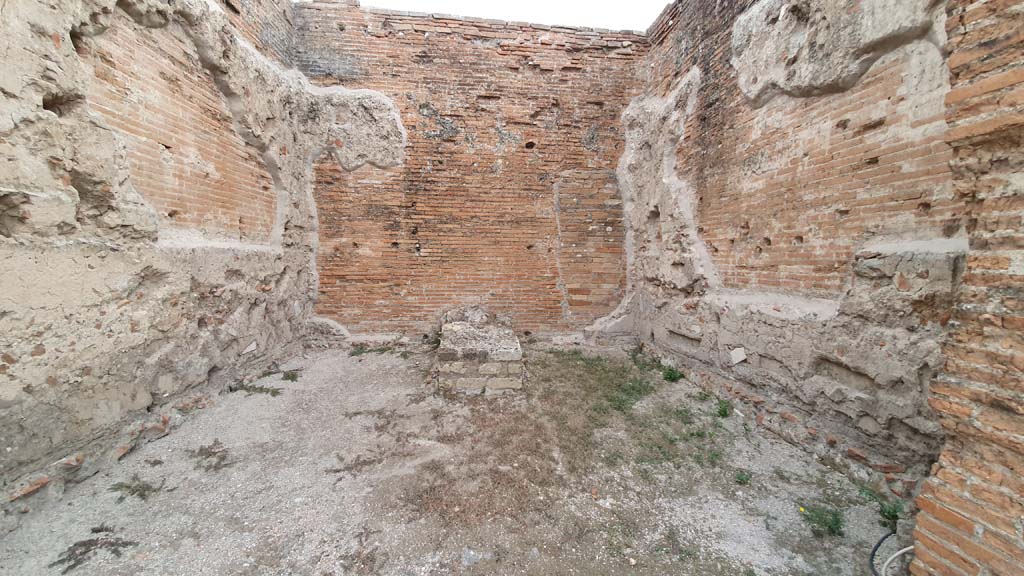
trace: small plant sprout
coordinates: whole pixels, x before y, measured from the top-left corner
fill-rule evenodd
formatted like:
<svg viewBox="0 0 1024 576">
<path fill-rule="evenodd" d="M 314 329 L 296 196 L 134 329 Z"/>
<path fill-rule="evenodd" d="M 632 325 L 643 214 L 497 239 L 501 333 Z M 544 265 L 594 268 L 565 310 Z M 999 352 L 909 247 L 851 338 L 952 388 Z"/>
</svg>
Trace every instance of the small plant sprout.
<svg viewBox="0 0 1024 576">
<path fill-rule="evenodd" d="M 731 401 L 722 399 L 718 401 L 716 411 L 717 416 L 721 418 L 726 418 L 730 416 L 733 411 L 733 407 Z"/>
<path fill-rule="evenodd" d="M 747 485 L 751 482 L 752 476 L 750 472 L 744 471 L 738 471 L 735 476 L 735 482 L 740 485 Z"/>
</svg>

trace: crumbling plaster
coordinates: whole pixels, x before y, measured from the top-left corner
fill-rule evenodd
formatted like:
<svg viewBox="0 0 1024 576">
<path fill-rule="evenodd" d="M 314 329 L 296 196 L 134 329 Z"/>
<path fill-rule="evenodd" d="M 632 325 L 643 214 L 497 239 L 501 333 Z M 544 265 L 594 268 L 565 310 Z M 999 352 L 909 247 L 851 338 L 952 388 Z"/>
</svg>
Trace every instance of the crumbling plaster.
<svg viewBox="0 0 1024 576">
<path fill-rule="evenodd" d="M 801 97 L 840 92 L 850 88 L 884 55 L 915 40 L 926 38 L 939 47 L 944 42 L 944 0 L 760 0 L 741 15 L 734 25 L 732 37 L 732 62 L 736 70 L 739 87 L 755 106 L 761 106 L 778 94 Z"/>
<path fill-rule="evenodd" d="M 373 91 L 313 87 L 300 72 L 283 69 L 236 34 L 218 3 L 206 0 L 75 1 L 55 4 L 32 0 L 10 0 L 0 5 L 0 50 L 5 64 L 0 76 L 0 269 L 4 289 L 0 295 L 0 471 L 13 506 L 25 506 L 22 497 L 34 492 L 61 493 L 64 482 L 79 479 L 129 450 L 141 438 L 166 433 L 177 413 L 169 407 L 185 391 L 208 382 L 219 387 L 254 374 L 296 351 L 311 314 L 316 291 L 316 214 L 311 191 L 311 165 L 322 154 L 330 154 L 348 171 L 366 164 L 387 168 L 402 163 L 406 137 L 397 109 L 389 99 Z M 248 244 L 166 225 L 134 188 L 122 140 L 90 107 L 86 87 L 93 79 L 77 52 L 110 26 L 176 27 L 190 37 L 198 58 L 222 94 L 236 131 L 259 155 L 273 179 L 278 197 L 277 219 L 271 239 L 263 244 Z"/>
</svg>

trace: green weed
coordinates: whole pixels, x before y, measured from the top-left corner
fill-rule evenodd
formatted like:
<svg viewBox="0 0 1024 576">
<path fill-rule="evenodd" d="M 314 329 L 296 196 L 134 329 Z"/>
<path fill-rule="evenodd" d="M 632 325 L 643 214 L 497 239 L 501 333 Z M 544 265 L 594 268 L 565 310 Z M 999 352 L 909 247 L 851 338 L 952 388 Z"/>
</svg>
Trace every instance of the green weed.
<svg viewBox="0 0 1024 576">
<path fill-rule="evenodd" d="M 665 381 L 676 383 L 683 378 L 683 374 L 678 370 L 674 367 L 665 367 L 662 371 L 662 375 Z"/>
<path fill-rule="evenodd" d="M 604 392 L 604 399 L 611 407 L 611 408 L 620 412 L 627 412 L 638 402 L 646 396 L 652 393 L 655 389 L 654 385 L 647 381 L 639 378 L 634 378 L 623 382 L 614 384 Z"/>
<path fill-rule="evenodd" d="M 389 344 L 375 347 L 370 347 L 364 344 L 355 344 L 349 352 L 349 357 L 358 357 L 363 355 L 372 353 L 375 354 L 384 354 L 392 352 L 394 350 L 394 346 Z"/>
<path fill-rule="evenodd" d="M 800 512 L 805 522 L 809 524 L 813 534 L 818 537 L 822 537 L 826 535 L 833 536 L 839 536 L 843 535 L 845 521 L 843 513 L 840 509 L 822 506 L 807 505 L 800 507 Z"/>
<path fill-rule="evenodd" d="M 873 501 L 879 505 L 880 525 L 894 531 L 897 529 L 897 525 L 904 508 L 904 502 L 901 500 L 889 500 L 874 490 L 866 486 L 861 486 L 859 491 L 862 496 L 869 501 Z"/>
<path fill-rule="evenodd" d="M 281 394 L 282 390 L 281 388 L 262 386 L 242 383 L 244 384 L 237 384 L 229 388 L 230 393 L 231 392 L 245 391 L 247 396 L 251 396 L 255 394 L 265 394 L 272 397 L 276 397 Z"/>
</svg>

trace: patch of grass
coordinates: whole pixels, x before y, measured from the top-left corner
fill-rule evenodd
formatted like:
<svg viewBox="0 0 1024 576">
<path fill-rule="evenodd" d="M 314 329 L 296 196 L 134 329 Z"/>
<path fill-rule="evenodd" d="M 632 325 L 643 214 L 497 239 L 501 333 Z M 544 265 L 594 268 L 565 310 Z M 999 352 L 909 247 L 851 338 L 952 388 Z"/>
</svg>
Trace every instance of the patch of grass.
<svg viewBox="0 0 1024 576">
<path fill-rule="evenodd" d="M 232 465 L 233 463 L 228 461 L 229 451 L 217 438 L 209 445 L 193 450 L 188 452 L 195 461 L 195 469 L 202 470 L 209 472 L 216 472 Z"/>
<path fill-rule="evenodd" d="M 635 440 L 639 451 L 637 462 L 643 464 L 657 464 L 665 462 L 674 463 L 678 462 L 680 455 L 676 447 L 680 439 L 668 429 L 657 429 Z"/>
<path fill-rule="evenodd" d="M 842 511 L 836 508 L 824 506 L 807 505 L 800 507 L 800 513 L 806 523 L 808 523 L 813 534 L 818 537 L 822 537 L 826 535 L 833 536 L 842 536 L 844 532 L 845 519 Z"/>
<path fill-rule="evenodd" d="M 734 478 L 736 483 L 740 485 L 749 485 L 752 479 L 751 473 L 746 471 L 740 471 L 736 473 Z"/>
<path fill-rule="evenodd" d="M 66 574 L 88 562 L 101 550 L 105 550 L 115 557 L 121 557 L 124 549 L 137 546 L 138 543 L 110 535 L 96 536 L 75 543 L 69 547 L 53 562 L 47 566 L 51 568 L 63 567 L 60 574 Z M 112 534 L 114 529 L 105 525 L 90 529 L 93 534 Z"/>
<path fill-rule="evenodd" d="M 282 373 L 282 380 L 290 382 L 294 382 L 298 381 L 300 374 L 300 370 L 289 370 Z"/>
<path fill-rule="evenodd" d="M 108 491 L 121 493 L 116 502 L 122 502 L 129 497 L 135 497 L 145 501 L 152 495 L 162 490 L 164 485 L 162 481 L 159 487 L 141 479 L 136 473 L 128 482 L 118 482 L 110 487 Z"/>
<path fill-rule="evenodd" d="M 375 347 L 370 347 L 364 344 L 355 344 L 349 352 L 349 357 L 358 357 L 367 354 L 386 354 L 394 351 L 394 346 L 390 344 L 383 345 Z"/>
<path fill-rule="evenodd" d="M 554 356 L 567 367 L 571 367 L 577 371 L 576 376 L 585 382 L 587 389 L 583 390 L 591 399 L 590 413 L 599 416 L 594 422 L 597 427 L 604 425 L 605 417 L 613 411 L 627 413 L 635 404 L 655 390 L 655 386 L 646 378 L 635 375 L 628 365 L 623 365 L 598 356 L 589 356 L 578 350 L 554 351 Z"/>
<path fill-rule="evenodd" d="M 670 415 L 673 420 L 682 424 L 690 424 L 694 422 L 692 412 L 688 407 L 678 407 L 671 410 Z"/>
<path fill-rule="evenodd" d="M 280 395 L 282 391 L 281 388 L 262 386 L 241 383 L 229 388 L 229 392 L 237 392 L 241 391 L 246 392 L 246 396 L 251 396 L 255 394 L 265 394 L 275 398 Z"/>
<path fill-rule="evenodd" d="M 541 421 L 545 421 L 550 425 L 536 431 L 557 437 L 559 448 L 566 458 L 566 464 L 570 471 L 580 471 L 590 469 L 594 457 L 611 447 L 599 446 L 594 442 L 594 431 L 607 427 L 630 417 L 635 404 L 656 390 L 655 381 L 650 373 L 641 372 L 634 362 L 625 362 L 604 357 L 588 355 L 577 348 L 544 353 L 536 359 L 534 365 L 536 382 L 548 384 L 539 388 L 539 405 L 545 409 L 534 415 Z M 626 452 L 623 457 L 630 462 L 635 461 L 636 454 Z M 637 428 L 633 422 L 625 423 L 633 434 Z"/>
<path fill-rule="evenodd" d="M 718 466 L 721 462 L 723 458 L 723 453 L 717 449 L 710 449 L 702 450 L 694 454 L 694 460 L 700 464 L 706 464 L 712 466 Z"/>
<path fill-rule="evenodd" d="M 683 378 L 683 374 L 678 370 L 674 367 L 665 367 L 662 371 L 662 375 L 664 379 L 669 382 L 677 382 Z"/>
<path fill-rule="evenodd" d="M 639 401 L 654 391 L 654 385 L 647 381 L 639 378 L 635 378 L 615 384 L 614 384 L 604 392 L 604 400 L 615 410 L 621 412 L 627 412 Z"/>
<path fill-rule="evenodd" d="M 630 358 L 635 367 L 641 371 L 646 372 L 653 371 L 661 368 L 661 362 L 656 358 L 645 352 L 643 344 L 639 344 L 629 352 Z"/>
<path fill-rule="evenodd" d="M 733 410 L 733 406 L 731 401 L 722 399 L 718 401 L 716 411 L 717 416 L 721 418 L 726 418 L 732 415 Z"/>
</svg>

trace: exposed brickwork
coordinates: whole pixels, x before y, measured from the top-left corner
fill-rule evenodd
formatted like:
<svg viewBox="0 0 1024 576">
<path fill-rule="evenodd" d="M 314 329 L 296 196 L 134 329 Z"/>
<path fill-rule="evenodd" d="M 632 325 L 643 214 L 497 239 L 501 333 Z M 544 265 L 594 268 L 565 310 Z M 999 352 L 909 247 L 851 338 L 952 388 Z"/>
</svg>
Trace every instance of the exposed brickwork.
<svg viewBox="0 0 1024 576">
<path fill-rule="evenodd" d="M 634 320 L 642 338 L 682 365 L 689 377 L 712 391 L 748 402 L 761 424 L 895 495 L 910 497 L 938 454 L 942 435 L 927 400 L 929 382 L 942 363 L 938 345 L 948 320 L 966 249 L 963 203 L 953 196 L 943 101 L 949 89 L 942 50 L 926 37 L 894 39 L 876 62 L 847 86 L 824 84 L 798 95 L 782 94 L 754 102 L 744 95 L 734 45 L 740 20 L 758 2 L 740 0 L 714 3 L 683 1 L 672 3 L 648 31 L 651 44 L 643 68 L 645 105 L 659 111 L 664 98 L 677 110 L 690 109 L 676 146 L 675 171 L 680 183 L 670 189 L 640 177 L 653 168 L 639 152 L 630 160 L 644 167 L 630 176 L 637 184 L 633 221 L 636 295 Z M 659 116 L 636 106 L 640 137 L 658 134 Z M 787 40 L 751 48 L 793 62 Z M 813 33 L 824 43 L 836 32 L 818 21 Z M 846 2 L 848 18 L 862 7 L 858 2 Z M 681 210 L 674 206 L 681 198 L 693 207 Z M 812 3 L 817 9 L 837 3 Z"/>
<path fill-rule="evenodd" d="M 294 37 L 292 0 L 218 0 L 225 10 L 231 23 L 240 34 L 266 55 L 270 56 L 283 63 L 290 63 Z"/>
<path fill-rule="evenodd" d="M 1024 3 L 1019 0 L 956 1 L 948 4 L 949 66 L 953 87 L 947 99 L 948 142 L 953 148 L 956 197 L 969 208 L 971 249 L 955 315 L 956 327 L 945 347 L 946 370 L 932 386 L 932 403 L 947 433 L 947 442 L 933 475 L 918 499 L 915 560 L 910 571 L 915 575 L 1006 576 L 1024 573 L 1024 374 L 1024 179 Z"/>
<path fill-rule="evenodd" d="M 900 496 L 913 495 L 929 468 L 932 474 L 916 499 L 914 575 L 997 576 L 1024 572 L 1024 0 L 948 0 L 947 50 L 934 46 L 942 33 L 902 34 L 871 45 L 881 57 L 849 83 L 800 84 L 747 101 L 735 31 L 755 0 L 680 0 L 669 6 L 644 37 L 622 33 L 360 9 L 358 1 L 217 0 L 229 20 L 205 3 L 176 3 L 165 23 L 148 3 L 123 0 L 117 9 L 55 27 L 9 26 L 21 44 L 3 91 L 19 104 L 6 122 L 4 200 L 0 222 L 10 292 L 24 302 L 5 310 L 0 375 L 13 384 L 0 422 L 25 440 L 0 468 L 27 472 L 8 498 L 21 504 L 97 467 L 98 448 L 125 415 L 156 407 L 168 396 L 207 381 L 236 381 L 297 345 L 312 309 L 311 234 L 319 224 L 319 313 L 363 333 L 430 331 L 443 310 L 475 303 L 514 318 L 517 329 L 545 332 L 577 331 L 612 311 L 628 290 L 627 304 L 600 324 L 652 344 L 697 384 L 750 406 L 758 423 Z M 330 98 L 268 65 L 264 55 L 285 65 L 294 63 L 321 84 L 380 90 L 397 102 L 409 133 L 407 162 L 399 168 L 343 171 L 333 159 L 315 165 L 317 223 L 309 204 L 307 155 L 327 144 L 349 158 L 395 167 L 402 133 L 385 99 Z M 474 380 L 501 378 L 504 388 L 522 384 L 520 359 L 441 347 L 437 371 Z M 179 229 L 241 242 L 150 251 L 153 240 Z M 363 121 L 378 125 L 382 139 L 325 142 L 326 129 Z M 134 429 L 112 456 L 125 456 L 140 438 L 167 433 L 171 420 L 164 416 Z M 869 0 L 800 3 L 849 16 Z M 240 132 L 265 149 L 281 188 Z M 251 250 L 274 236 L 277 223 L 282 250 Z M 157 226 L 134 198 L 137 190 L 157 212 Z M 218 72 L 216 84 L 199 59 L 199 44 Z M 828 42 L 846 30 L 838 23 L 815 38 Z M 54 21 L 63 16 L 53 3 L 36 2 Z M 790 58 L 784 42 L 760 53 Z M 95 399 L 119 398 L 116 409 L 96 408 Z M 773 3 L 766 27 L 786 19 Z M 14 3 L 14 23 L 32 3 Z"/>
<path fill-rule="evenodd" d="M 758 109 L 747 105 L 737 87 L 729 50 L 733 19 L 749 2 L 719 2 L 713 9 L 701 2 L 675 3 L 651 30 L 656 39 L 650 54 L 652 81 L 666 91 L 675 76 L 698 64 L 704 77 L 701 110 L 690 129 L 692 135 L 679 149 L 678 171 L 700 193 L 699 224 L 725 288 L 781 290 L 811 296 L 836 297 L 849 286 L 855 250 L 866 240 L 880 236 L 927 238 L 952 235 L 959 230 L 959 209 L 950 192 L 949 148 L 944 141 L 943 91 L 934 89 L 940 55 L 924 46 L 903 48 L 879 61 L 852 89 L 838 94 L 809 98 L 779 98 Z"/>
<path fill-rule="evenodd" d="M 511 315 L 519 329 L 554 332 L 579 329 L 613 309 L 621 299 L 624 277 L 622 209 L 614 171 L 621 153 L 620 114 L 634 89 L 634 65 L 645 50 L 643 38 L 636 35 L 407 14 L 352 7 L 350 2 L 297 5 L 297 65 L 321 83 L 380 90 L 399 103 L 409 134 L 408 160 L 400 170 L 385 172 L 368 168 L 348 176 L 326 162 L 317 167 L 316 197 L 320 219 L 320 298 L 317 311 L 359 332 L 426 331 L 444 310 L 468 303 L 481 303 L 496 312 Z"/>
<path fill-rule="evenodd" d="M 273 183 L 255 148 L 248 146 L 234 130 L 228 106 L 210 75 L 204 70 L 190 41 L 175 24 L 166 30 L 140 28 L 130 25 L 128 16 L 119 11 L 115 14 L 116 24 L 105 34 L 79 42 L 79 52 L 90 63 L 95 80 L 89 83 L 88 101 L 110 126 L 122 134 L 127 147 L 133 186 L 156 208 L 160 218 L 171 227 L 198 229 L 212 235 L 254 241 L 268 240 L 274 222 L 277 198 Z"/>
</svg>

